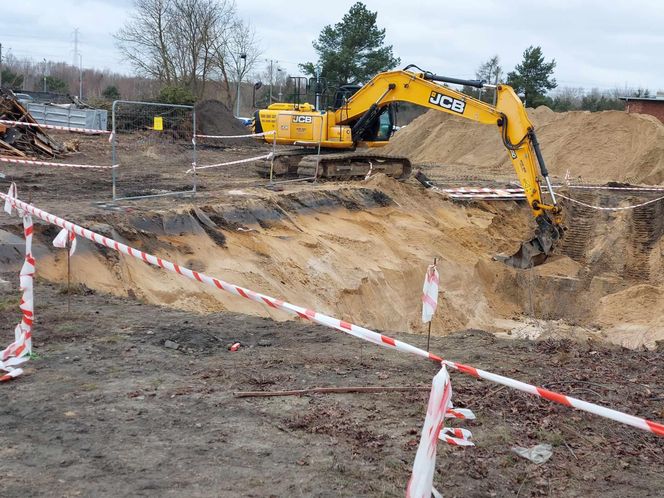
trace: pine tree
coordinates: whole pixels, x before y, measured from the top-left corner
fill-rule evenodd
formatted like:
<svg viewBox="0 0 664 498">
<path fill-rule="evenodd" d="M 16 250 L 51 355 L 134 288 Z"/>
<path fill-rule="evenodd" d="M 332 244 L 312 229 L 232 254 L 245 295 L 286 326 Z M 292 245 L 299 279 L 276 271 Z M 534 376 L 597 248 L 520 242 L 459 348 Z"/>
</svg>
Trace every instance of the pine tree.
<svg viewBox="0 0 664 498">
<path fill-rule="evenodd" d="M 318 64 L 310 62 L 304 64 L 300 64 L 300 68 L 307 74 L 314 76 L 317 64 L 321 70 L 321 75 L 331 85 L 354 84 L 365 83 L 377 73 L 391 69 L 398 65 L 400 61 L 399 57 L 394 57 L 391 45 L 384 45 L 385 37 L 385 29 L 379 29 L 376 22 L 377 12 L 370 12 L 362 2 L 356 2 L 340 22 L 333 26 L 329 25 L 325 26 L 321 32 L 317 41 L 312 44 L 319 58 Z"/>
<path fill-rule="evenodd" d="M 556 63 L 555 59 L 549 62 L 545 62 L 541 47 L 536 47 L 530 46 L 524 51 L 522 62 L 516 66 L 514 71 L 507 74 L 507 84 L 513 87 L 517 93 L 523 92 L 525 95 L 526 105 L 534 107 L 545 102 L 545 92 L 557 87 L 557 82 L 552 76 Z"/>
</svg>

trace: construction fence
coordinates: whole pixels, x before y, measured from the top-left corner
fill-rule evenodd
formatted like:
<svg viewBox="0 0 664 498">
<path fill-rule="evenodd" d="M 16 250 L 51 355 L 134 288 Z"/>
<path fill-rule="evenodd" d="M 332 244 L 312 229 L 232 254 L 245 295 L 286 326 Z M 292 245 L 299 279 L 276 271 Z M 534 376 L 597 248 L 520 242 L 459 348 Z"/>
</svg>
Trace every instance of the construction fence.
<svg viewBox="0 0 664 498">
<path fill-rule="evenodd" d="M 112 126 L 111 133 L 112 161 L 117 167 L 113 169 L 113 200 L 123 200 L 175 195 L 194 195 L 196 191 L 196 143 L 193 137 L 196 129 L 196 115 L 194 106 L 135 101 L 115 100 L 112 107 Z"/>
</svg>

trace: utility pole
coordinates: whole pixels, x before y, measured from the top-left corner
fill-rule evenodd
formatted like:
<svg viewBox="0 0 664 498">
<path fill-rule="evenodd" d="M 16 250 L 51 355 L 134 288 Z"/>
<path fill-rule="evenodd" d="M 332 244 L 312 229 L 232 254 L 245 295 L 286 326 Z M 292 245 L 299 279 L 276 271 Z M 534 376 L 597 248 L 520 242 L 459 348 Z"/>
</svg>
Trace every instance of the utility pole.
<svg viewBox="0 0 664 498">
<path fill-rule="evenodd" d="M 268 106 L 272 104 L 272 98 L 273 78 L 273 60 L 270 60 L 270 68 L 269 72 L 270 78 L 269 99 Z"/>
<path fill-rule="evenodd" d="M 43 92 L 46 92 L 46 67 L 47 63 L 45 57 L 43 60 Z"/>
<path fill-rule="evenodd" d="M 82 54 L 78 53 L 79 59 L 79 100 L 82 100 L 83 95 L 82 92 L 83 79 L 82 76 Z"/>
<path fill-rule="evenodd" d="M 241 82 L 244 71 L 246 69 L 246 65 L 247 53 L 240 53 L 240 58 L 243 62 L 242 70 L 240 70 L 238 61 L 238 65 L 238 75 L 237 73 L 238 79 L 237 83 L 236 102 L 236 117 L 240 117 L 240 96 Z"/>
<path fill-rule="evenodd" d="M 2 45 L 0 42 L 0 88 L 2 88 Z"/>
</svg>

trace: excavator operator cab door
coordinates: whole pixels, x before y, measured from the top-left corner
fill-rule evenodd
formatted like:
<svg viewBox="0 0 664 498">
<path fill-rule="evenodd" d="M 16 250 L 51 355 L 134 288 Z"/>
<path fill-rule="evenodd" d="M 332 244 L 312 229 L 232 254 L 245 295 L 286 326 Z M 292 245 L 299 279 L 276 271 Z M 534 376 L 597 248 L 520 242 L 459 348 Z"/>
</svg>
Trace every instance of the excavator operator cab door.
<svg viewBox="0 0 664 498">
<path fill-rule="evenodd" d="M 390 104 L 384 107 L 378 119 L 378 125 L 376 131 L 375 141 L 388 141 L 396 129 L 396 122 L 397 104 Z"/>
<path fill-rule="evenodd" d="M 339 87 L 335 93 L 334 97 L 333 108 L 335 111 L 344 106 L 347 100 L 354 95 L 354 94 L 363 87 L 361 85 L 357 85 L 347 84 Z"/>
<path fill-rule="evenodd" d="M 377 145 L 383 145 L 377 142 L 383 143 L 389 140 L 395 130 L 397 107 L 397 103 L 392 103 L 380 108 L 378 115 L 372 118 L 366 125 L 366 127 L 360 136 L 353 138 L 358 141 L 365 142 L 376 142 Z M 363 87 L 360 85 L 355 85 L 347 84 L 338 88 L 334 96 L 334 110 L 342 109 L 341 115 L 342 119 L 344 115 L 343 109 L 349 99 L 358 91 Z M 352 126 L 355 123 L 348 123 Z"/>
<path fill-rule="evenodd" d="M 389 104 L 380 109 L 380 112 L 367 127 L 359 139 L 363 142 L 383 142 L 383 144 L 374 144 L 377 145 L 384 145 L 384 142 L 387 142 L 393 134 L 395 130 L 396 118 L 396 104 Z"/>
</svg>

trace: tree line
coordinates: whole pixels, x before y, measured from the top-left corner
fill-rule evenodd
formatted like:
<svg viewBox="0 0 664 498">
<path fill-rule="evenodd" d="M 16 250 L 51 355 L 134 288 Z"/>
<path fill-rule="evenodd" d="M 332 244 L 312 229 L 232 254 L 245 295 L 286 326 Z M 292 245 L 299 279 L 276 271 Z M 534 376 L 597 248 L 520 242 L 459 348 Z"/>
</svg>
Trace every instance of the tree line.
<svg viewBox="0 0 664 498">
<path fill-rule="evenodd" d="M 18 58 L 10 53 L 3 56 L 2 77 L 2 86 L 18 92 L 25 91 L 44 91 L 65 94 L 78 95 L 79 87 L 79 67 L 63 62 L 47 61 L 36 62 L 28 58 Z M 138 98 L 142 96 L 157 94 L 159 87 L 156 81 L 146 78 L 125 75 L 111 71 L 88 68 L 84 68 L 82 74 L 84 93 L 85 98 L 97 99 L 106 98 L 117 98 L 121 95 L 127 98 Z"/>
<path fill-rule="evenodd" d="M 130 98 L 155 98 L 163 102 L 188 103 L 213 95 L 231 105 L 237 92 L 236 83 L 243 80 L 256 66 L 260 51 L 253 27 L 238 15 L 234 0 L 135 0 L 132 15 L 115 35 L 116 45 L 123 59 L 131 65 L 135 75 L 126 76 L 105 71 L 87 69 L 83 71 L 85 97 Z M 3 63 L 2 85 L 16 90 L 27 89 L 78 94 L 79 71 L 77 67 L 61 62 L 19 60 L 9 55 Z"/>
<path fill-rule="evenodd" d="M 163 87 L 162 94 L 172 94 L 174 100 L 200 100 L 206 93 L 207 86 L 214 83 L 223 86 L 226 103 L 230 105 L 234 92 L 233 83 L 240 81 L 253 69 L 260 55 L 260 51 L 253 27 L 237 15 L 235 3 L 229 0 L 135 0 L 133 16 L 115 35 L 117 46 L 123 56 L 132 66 L 138 75 L 158 81 Z"/>
<path fill-rule="evenodd" d="M 386 31 L 377 26 L 377 12 L 372 12 L 361 2 L 356 2 L 339 23 L 325 26 L 313 46 L 319 59 L 315 62 L 308 62 L 300 65 L 301 70 L 312 77 L 317 74 L 325 80 L 329 89 L 344 84 L 364 84 L 376 73 L 393 69 L 400 64 L 400 59 L 394 56 L 392 46 L 385 43 Z M 559 89 L 554 74 L 556 63 L 555 59 L 547 60 L 540 46 L 529 46 L 524 50 L 521 61 L 510 71 L 505 74 L 499 55 L 494 55 L 478 66 L 475 75 L 476 79 L 492 84 L 505 83 L 513 87 L 528 107 L 547 106 L 556 111 L 584 110 L 597 111 L 624 108 L 624 103 L 618 98 L 624 96 L 647 96 L 651 93 L 646 89 L 619 88 L 607 90 L 575 88 L 567 87 Z M 486 102 L 495 104 L 495 93 L 493 89 L 464 86 L 461 92 Z"/>
</svg>

